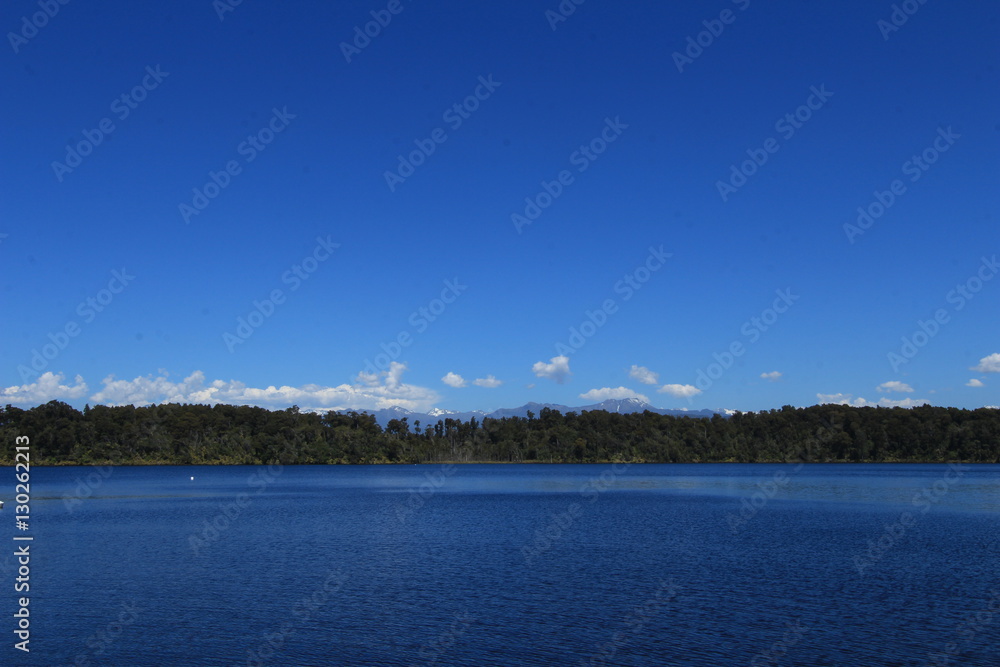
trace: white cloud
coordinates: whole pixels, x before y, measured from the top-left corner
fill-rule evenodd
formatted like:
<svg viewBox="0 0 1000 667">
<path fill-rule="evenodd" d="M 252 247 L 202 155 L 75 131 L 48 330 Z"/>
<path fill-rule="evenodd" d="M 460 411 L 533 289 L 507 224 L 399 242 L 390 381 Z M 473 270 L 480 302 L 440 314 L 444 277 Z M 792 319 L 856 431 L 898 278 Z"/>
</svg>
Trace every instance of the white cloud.
<svg viewBox="0 0 1000 667">
<path fill-rule="evenodd" d="M 378 373 L 359 373 L 355 383 L 338 385 L 334 387 L 311 384 L 294 387 L 290 386 L 255 388 L 235 380 L 215 380 L 206 384 L 204 373 L 196 371 L 180 382 L 171 382 L 165 377 L 138 377 L 132 380 L 116 380 L 112 375 L 102 380 L 104 388 L 90 398 L 94 402 L 110 405 L 145 405 L 168 402 L 181 403 L 253 405 L 273 409 L 281 409 L 297 404 L 304 410 L 335 410 L 339 409 L 372 410 L 397 406 L 416 411 L 426 411 L 441 399 L 433 389 L 402 383 L 402 374 L 407 368 L 405 364 L 392 361 L 389 369 Z"/>
<path fill-rule="evenodd" d="M 841 404 L 845 405 L 850 404 L 851 395 L 842 393 L 832 394 L 827 394 L 817 393 L 817 397 L 819 400 L 820 404 Z"/>
<path fill-rule="evenodd" d="M 782 373 L 777 371 L 770 372 L 760 373 L 760 378 L 774 382 L 782 377 Z"/>
<path fill-rule="evenodd" d="M 968 381 L 965 386 L 978 388 L 984 386 L 984 383 L 978 379 L 973 378 Z"/>
<path fill-rule="evenodd" d="M 0 393 L 4 402 L 12 404 L 27 404 L 34 405 L 43 404 L 53 400 L 71 400 L 83 398 L 87 395 L 88 388 L 82 377 L 77 375 L 74 380 L 75 384 L 69 385 L 64 383 L 65 379 L 64 375 L 60 373 L 45 372 L 33 383 L 4 388 Z"/>
<path fill-rule="evenodd" d="M 132 380 L 116 380 L 114 375 L 110 375 L 102 380 L 103 388 L 90 398 L 97 403 L 108 405 L 131 405 L 141 406 L 157 403 L 204 403 L 214 390 L 220 389 L 225 383 L 219 386 L 220 381 L 215 381 L 209 387 L 205 387 L 205 377 L 202 371 L 196 371 L 180 382 L 171 382 L 166 375 L 137 377 Z"/>
<path fill-rule="evenodd" d="M 569 368 L 569 358 L 563 355 L 550 358 L 550 363 L 546 363 L 541 361 L 537 362 L 532 366 L 532 370 L 537 377 L 547 378 L 552 380 L 559 384 L 565 383 L 566 377 L 572 373 Z"/>
<path fill-rule="evenodd" d="M 629 377 L 644 384 L 651 385 L 657 384 L 659 380 L 659 375 L 644 366 L 632 365 L 629 372 Z"/>
<path fill-rule="evenodd" d="M 839 393 L 835 394 L 824 394 L 818 393 L 817 396 L 820 404 L 834 404 L 847 405 L 855 407 L 895 407 L 910 408 L 930 404 L 926 399 L 914 399 L 908 398 L 900 400 L 894 400 L 886 398 L 882 398 L 875 402 L 870 401 L 862 397 L 854 398 L 852 394 Z"/>
<path fill-rule="evenodd" d="M 578 396 L 581 398 L 598 402 L 610 399 L 618 399 L 635 398 L 647 403 L 649 402 L 648 397 L 625 387 L 621 386 L 615 388 L 610 388 L 606 387 L 598 389 L 592 389 Z"/>
<path fill-rule="evenodd" d="M 692 385 L 670 384 L 665 384 L 657 391 L 660 393 L 667 393 L 676 397 L 690 397 L 702 393 L 701 390 Z"/>
<path fill-rule="evenodd" d="M 367 386 L 377 386 L 380 382 L 378 373 L 369 373 L 362 371 L 357 375 L 356 382 L 357 382 Z"/>
<path fill-rule="evenodd" d="M 449 371 L 446 375 L 441 378 L 442 382 L 449 386 L 456 388 L 460 388 L 466 386 L 466 381 L 459 375 Z"/>
<path fill-rule="evenodd" d="M 390 362 L 390 366 L 387 371 L 383 371 L 381 375 L 385 376 L 385 386 L 390 389 L 398 389 L 401 385 L 401 380 L 403 372 L 407 369 L 406 363 Z"/>
<path fill-rule="evenodd" d="M 975 370 L 979 372 L 989 373 L 991 372 L 1000 373 L 1000 353 L 993 353 L 981 359 L 978 365 L 971 368 L 971 370 Z"/>
<path fill-rule="evenodd" d="M 899 381 L 888 381 L 881 384 L 876 389 L 881 392 L 900 392 L 911 393 L 915 390 L 909 385 Z"/>
<path fill-rule="evenodd" d="M 494 388 L 499 386 L 503 384 L 501 380 L 496 379 L 492 374 L 484 378 L 478 378 L 473 381 L 474 385 L 485 388 Z"/>
</svg>

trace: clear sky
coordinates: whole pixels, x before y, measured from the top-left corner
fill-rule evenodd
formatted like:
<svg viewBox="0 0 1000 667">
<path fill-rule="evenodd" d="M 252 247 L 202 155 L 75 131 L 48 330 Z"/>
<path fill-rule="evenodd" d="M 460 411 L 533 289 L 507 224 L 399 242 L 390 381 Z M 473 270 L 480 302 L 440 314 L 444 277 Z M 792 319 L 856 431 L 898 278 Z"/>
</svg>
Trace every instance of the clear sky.
<svg viewBox="0 0 1000 667">
<path fill-rule="evenodd" d="M 759 409 L 827 403 L 977 407 L 1000 404 L 998 234 L 1000 119 L 1000 4 L 985 2 L 778 1 L 650 2 L 287 2 L 184 0 L 166 3 L 16 1 L 0 9 L 7 44 L 0 60 L 5 103 L 0 220 L 0 401 L 26 407 L 57 398 L 79 407 L 86 403 L 224 402 L 314 408 L 495 409 L 532 401 L 582 405 L 609 397 L 641 396 L 657 407 Z"/>
</svg>

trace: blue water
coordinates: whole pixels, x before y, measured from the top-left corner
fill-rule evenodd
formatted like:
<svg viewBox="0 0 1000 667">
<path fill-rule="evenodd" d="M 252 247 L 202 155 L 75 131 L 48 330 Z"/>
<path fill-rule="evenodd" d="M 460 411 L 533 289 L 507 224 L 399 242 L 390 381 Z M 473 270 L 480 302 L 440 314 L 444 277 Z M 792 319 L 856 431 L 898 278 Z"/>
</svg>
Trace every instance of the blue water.
<svg viewBox="0 0 1000 667">
<path fill-rule="evenodd" d="M 32 470 L 31 654 L 13 650 L 12 619 L 5 629 L 0 664 L 51 665 L 739 665 L 945 665 L 935 654 L 947 654 L 955 665 L 1000 665 L 1000 466 L 890 465 L 714 465 L 552 465 L 36 468 Z M 0 540 L 14 536 L 13 470 L 2 469 Z M 4 581 L 0 612 L 8 619 L 15 609 L 13 548 L 4 548 L 0 563 Z"/>
</svg>

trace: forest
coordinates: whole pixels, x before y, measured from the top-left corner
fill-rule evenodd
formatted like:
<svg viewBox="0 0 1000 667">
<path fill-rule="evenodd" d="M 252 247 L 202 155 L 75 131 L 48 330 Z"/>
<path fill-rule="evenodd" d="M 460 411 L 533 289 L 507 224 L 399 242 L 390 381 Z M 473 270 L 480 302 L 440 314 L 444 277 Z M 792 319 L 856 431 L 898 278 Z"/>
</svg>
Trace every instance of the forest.
<svg viewBox="0 0 1000 667">
<path fill-rule="evenodd" d="M 225 405 L 86 406 L 82 412 L 63 402 L 54 401 L 25 410 L 8 405 L 0 410 L 0 435 L 4 444 L 0 464 L 13 465 L 15 436 L 30 438 L 32 463 L 46 465 L 124 464 L 129 465 L 188 464 L 345 464 L 460 462 L 638 462 L 661 463 L 714 462 L 1000 462 L 1000 410 L 991 408 L 972 410 L 926 406 L 911 408 L 853 407 L 829 404 L 802 408 L 791 407 L 708 418 L 674 417 L 648 412 L 626 414 L 596 411 L 562 413 L 546 408 L 525 418 L 444 419 L 428 425 L 397 418 L 382 428 L 371 414 L 360 412 L 303 412 L 297 407 L 274 411 L 258 407 Z"/>
</svg>

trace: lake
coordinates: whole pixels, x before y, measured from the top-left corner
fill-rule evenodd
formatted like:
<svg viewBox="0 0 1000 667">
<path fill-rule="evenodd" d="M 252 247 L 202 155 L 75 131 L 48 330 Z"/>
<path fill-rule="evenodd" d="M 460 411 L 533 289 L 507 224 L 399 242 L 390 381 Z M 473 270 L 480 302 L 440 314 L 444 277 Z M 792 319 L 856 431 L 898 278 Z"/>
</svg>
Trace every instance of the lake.
<svg viewBox="0 0 1000 667">
<path fill-rule="evenodd" d="M 34 468 L 31 472 L 31 654 L 15 650 L 9 629 L 0 663 L 34 665 L 808 665 L 999 665 L 1000 657 L 1000 465 L 688 464 L 512 465 Z M 8 541 L 14 534 L 14 471 L 8 467 L 0 493 Z M 10 547 L 0 560 L 9 587 L 17 566 Z M 14 613 L 16 595 L 7 587 L 2 613 Z"/>
</svg>

